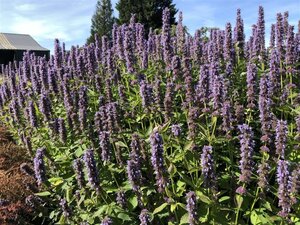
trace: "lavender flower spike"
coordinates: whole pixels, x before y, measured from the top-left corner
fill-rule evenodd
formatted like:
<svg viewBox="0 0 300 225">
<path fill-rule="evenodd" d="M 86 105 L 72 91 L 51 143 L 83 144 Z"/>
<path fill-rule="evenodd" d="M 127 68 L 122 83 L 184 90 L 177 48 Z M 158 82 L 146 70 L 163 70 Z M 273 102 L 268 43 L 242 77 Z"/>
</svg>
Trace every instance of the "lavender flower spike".
<svg viewBox="0 0 300 225">
<path fill-rule="evenodd" d="M 84 178 L 83 167 L 81 159 L 77 159 L 73 161 L 73 168 L 75 172 L 76 176 L 77 183 L 79 187 L 79 188 L 83 188 L 84 186 Z"/>
<path fill-rule="evenodd" d="M 284 159 L 286 146 L 287 142 L 287 137 L 288 133 L 287 122 L 282 120 L 278 120 L 276 128 L 276 138 L 275 140 L 276 152 L 279 156 L 280 158 Z"/>
<path fill-rule="evenodd" d="M 249 183 L 250 181 L 251 176 L 253 167 L 253 157 L 252 159 L 254 145 L 252 128 L 245 124 L 241 125 L 238 126 L 238 127 L 240 131 L 240 135 L 239 135 L 241 155 L 240 165 L 239 167 L 241 171 L 241 176 L 240 174 L 239 180 L 244 183 Z"/>
<path fill-rule="evenodd" d="M 109 139 L 109 132 L 106 132 L 104 131 L 99 133 L 100 146 L 102 151 L 101 154 L 102 161 L 106 162 L 110 161 L 111 155 L 111 147 Z"/>
<path fill-rule="evenodd" d="M 116 199 L 116 201 L 120 207 L 125 209 L 126 205 L 126 199 L 125 192 L 121 190 L 119 191 L 118 191 Z"/>
<path fill-rule="evenodd" d="M 37 128 L 38 126 L 38 120 L 35 107 L 33 101 L 30 101 L 29 104 L 28 109 L 29 107 L 29 115 L 30 123 L 32 127 Z"/>
<path fill-rule="evenodd" d="M 164 159 L 163 155 L 164 151 L 163 146 L 163 140 L 160 134 L 156 131 L 150 136 L 151 150 L 152 154 L 151 159 L 152 165 L 156 175 L 156 183 L 158 187 L 158 191 L 163 193 L 163 189 L 166 187 L 167 181 L 164 175 L 166 171 L 166 169 L 164 163 Z"/>
<path fill-rule="evenodd" d="M 197 201 L 195 192 L 191 191 L 186 195 L 187 201 L 187 206 L 186 206 L 189 216 L 189 223 L 190 225 L 194 225 L 198 224 L 197 206 Z"/>
<path fill-rule="evenodd" d="M 291 200 L 289 194 L 288 188 L 289 184 L 288 183 L 289 173 L 288 166 L 288 162 L 284 160 L 280 160 L 278 161 L 277 174 L 277 181 L 279 186 L 278 189 L 278 194 L 279 202 L 278 204 L 280 208 L 281 206 L 281 210 L 278 214 L 283 217 L 289 216 L 288 215 L 291 209 Z"/>
<path fill-rule="evenodd" d="M 151 223 L 151 219 L 149 213 L 150 212 L 146 209 L 143 209 L 140 214 L 139 217 L 140 221 L 140 225 L 150 225 Z"/>
<path fill-rule="evenodd" d="M 289 178 L 289 193 L 291 200 L 292 204 L 296 204 L 299 199 L 298 197 L 297 199 L 297 194 L 299 194 L 300 188 L 300 168 L 299 166 L 293 170 L 290 177 Z"/>
<path fill-rule="evenodd" d="M 44 162 L 45 148 L 41 148 L 37 150 L 36 155 L 34 159 L 34 166 L 35 176 L 37 180 L 37 182 L 39 186 L 44 182 L 46 181 L 46 172 Z"/>
<path fill-rule="evenodd" d="M 65 218 L 69 218 L 71 215 L 71 211 L 67 203 L 66 199 L 62 198 L 64 199 L 61 199 L 60 203 L 59 203 L 61 207 L 62 213 L 63 211 L 63 215 Z"/>
<path fill-rule="evenodd" d="M 216 178 L 214 168 L 214 164 L 212 156 L 212 147 L 210 146 L 204 146 L 202 152 L 201 157 L 201 161 L 202 173 L 204 177 L 204 183 L 205 187 L 212 188 L 216 188 Z"/>
<path fill-rule="evenodd" d="M 99 186 L 100 184 L 98 172 L 96 165 L 96 163 L 94 157 L 94 151 L 91 149 L 87 149 L 84 155 L 84 159 L 85 165 L 87 169 L 88 177 L 89 182 L 92 188 L 97 191 L 99 190 Z"/>
<path fill-rule="evenodd" d="M 257 173 L 259 177 L 258 186 L 263 190 L 268 190 L 269 183 L 268 182 L 268 178 L 270 167 L 268 163 L 266 162 L 262 162 L 258 167 Z"/>
<path fill-rule="evenodd" d="M 171 127 L 172 134 L 176 137 L 179 137 L 182 131 L 182 130 L 179 124 L 173 124 Z"/>
<path fill-rule="evenodd" d="M 132 188 L 135 192 L 138 192 L 140 188 L 141 185 L 142 175 L 140 168 L 136 161 L 135 161 L 132 159 L 127 161 L 127 170 L 128 178 L 131 184 Z"/>
<path fill-rule="evenodd" d="M 108 217 L 105 217 L 102 221 L 100 225 L 112 225 L 113 223 L 112 219 Z"/>
</svg>

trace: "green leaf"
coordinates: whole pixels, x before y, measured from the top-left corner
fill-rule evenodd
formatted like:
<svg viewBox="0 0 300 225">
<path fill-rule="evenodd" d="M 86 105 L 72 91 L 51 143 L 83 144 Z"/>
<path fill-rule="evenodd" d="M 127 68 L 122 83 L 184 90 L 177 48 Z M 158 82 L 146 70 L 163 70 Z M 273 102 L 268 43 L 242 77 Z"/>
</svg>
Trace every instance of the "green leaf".
<svg viewBox="0 0 300 225">
<path fill-rule="evenodd" d="M 192 141 L 190 141 L 186 143 L 184 147 L 184 151 L 190 150 L 192 145 L 193 145 L 194 142 Z"/>
<path fill-rule="evenodd" d="M 123 220 L 124 221 L 130 221 L 131 219 L 128 214 L 123 213 L 119 213 L 117 217 Z"/>
<path fill-rule="evenodd" d="M 200 191 L 196 191 L 196 193 L 199 198 L 199 200 L 210 205 L 212 202 L 209 198 L 209 197 L 205 195 L 201 192 Z"/>
<path fill-rule="evenodd" d="M 98 210 L 93 214 L 93 218 L 98 218 L 96 217 L 101 218 L 102 215 L 106 213 L 105 212 L 109 206 L 107 205 L 104 205 L 100 206 Z"/>
<path fill-rule="evenodd" d="M 156 208 L 153 212 L 153 214 L 156 214 L 162 211 L 168 204 L 169 203 L 163 203 L 163 204 Z"/>
<path fill-rule="evenodd" d="M 270 203 L 269 202 L 265 202 L 264 205 L 264 207 L 268 210 L 272 212 L 272 208 Z"/>
<path fill-rule="evenodd" d="M 62 215 L 61 214 L 60 220 L 56 223 L 54 224 L 62 225 L 66 224 L 65 221 L 65 217 Z"/>
<path fill-rule="evenodd" d="M 243 197 L 239 195 L 236 195 L 236 199 L 238 206 L 238 208 L 240 208 L 243 202 Z"/>
<path fill-rule="evenodd" d="M 134 209 L 135 208 L 136 208 L 138 204 L 138 201 L 137 196 L 134 196 L 130 198 L 129 201 Z"/>
<path fill-rule="evenodd" d="M 189 217 L 188 213 L 187 213 L 183 215 L 180 220 L 180 225 L 187 224 L 189 223 Z"/>
<path fill-rule="evenodd" d="M 220 198 L 219 201 L 220 202 L 226 201 L 230 199 L 230 196 L 224 196 Z"/>
<path fill-rule="evenodd" d="M 48 196 L 52 194 L 48 191 L 46 191 L 44 192 L 35 193 L 35 195 L 40 196 Z"/>
<path fill-rule="evenodd" d="M 120 141 L 114 143 L 116 144 L 114 145 L 118 146 L 128 148 L 128 147 L 124 142 Z"/>
<path fill-rule="evenodd" d="M 172 203 L 174 204 L 171 204 L 170 208 L 171 212 L 174 212 L 175 211 L 177 207 L 177 203 Z"/>
<path fill-rule="evenodd" d="M 256 211 L 252 211 L 250 217 L 251 223 L 254 225 L 258 224 L 259 223 L 259 219 L 257 213 L 256 215 Z"/>
<path fill-rule="evenodd" d="M 52 185 L 56 187 L 57 186 L 63 183 L 64 182 L 63 178 L 59 177 L 54 177 L 47 180 L 52 184 Z"/>
</svg>

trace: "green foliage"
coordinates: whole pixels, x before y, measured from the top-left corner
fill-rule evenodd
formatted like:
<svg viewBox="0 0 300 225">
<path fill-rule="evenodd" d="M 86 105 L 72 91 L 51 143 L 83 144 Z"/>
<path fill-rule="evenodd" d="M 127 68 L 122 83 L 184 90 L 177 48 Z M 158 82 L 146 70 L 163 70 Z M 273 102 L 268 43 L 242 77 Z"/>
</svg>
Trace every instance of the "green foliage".
<svg viewBox="0 0 300 225">
<path fill-rule="evenodd" d="M 137 22 L 142 23 L 147 31 L 151 28 L 155 30 L 162 27 L 162 12 L 166 7 L 170 9 L 170 23 L 175 25 L 175 14 L 177 13 L 177 9 L 175 8 L 175 4 L 172 3 L 172 0 L 119 0 L 117 4 L 116 3 L 116 8 L 119 12 L 118 24 L 122 24 L 125 23 L 129 23 L 132 14 L 135 14 Z"/>
</svg>

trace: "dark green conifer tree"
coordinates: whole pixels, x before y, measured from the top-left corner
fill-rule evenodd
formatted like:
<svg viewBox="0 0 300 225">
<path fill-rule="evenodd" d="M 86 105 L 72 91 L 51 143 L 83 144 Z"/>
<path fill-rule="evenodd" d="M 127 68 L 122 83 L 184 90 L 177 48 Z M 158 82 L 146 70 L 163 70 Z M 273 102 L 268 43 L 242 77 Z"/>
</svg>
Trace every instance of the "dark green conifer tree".
<svg viewBox="0 0 300 225">
<path fill-rule="evenodd" d="M 94 37 L 96 33 L 100 37 L 104 35 L 105 35 L 109 37 L 111 36 L 111 33 L 115 19 L 113 16 L 113 10 L 112 5 L 110 0 L 98 0 L 96 7 L 96 10 L 93 16 L 91 21 L 92 21 L 90 36 L 87 41 L 87 43 L 90 43 L 94 41 Z"/>
<path fill-rule="evenodd" d="M 121 24 L 129 22 L 132 14 L 136 14 L 136 21 L 144 24 L 146 30 L 147 32 L 151 26 L 153 29 L 162 28 L 162 12 L 167 6 L 170 10 L 170 19 L 171 24 L 175 24 L 176 19 L 175 16 L 178 10 L 175 8 L 175 4 L 172 3 L 172 0 L 119 0 L 115 8 L 119 11 L 119 16 L 118 23 Z"/>
</svg>

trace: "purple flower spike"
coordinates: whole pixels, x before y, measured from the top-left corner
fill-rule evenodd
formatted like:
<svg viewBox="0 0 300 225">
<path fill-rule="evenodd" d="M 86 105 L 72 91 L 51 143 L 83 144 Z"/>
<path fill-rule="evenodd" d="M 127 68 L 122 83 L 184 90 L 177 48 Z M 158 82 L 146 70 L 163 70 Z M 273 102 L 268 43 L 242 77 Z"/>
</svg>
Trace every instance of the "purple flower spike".
<svg viewBox="0 0 300 225">
<path fill-rule="evenodd" d="M 141 186 L 142 177 L 142 173 L 141 172 L 140 167 L 136 161 L 132 159 L 131 159 L 127 161 L 127 172 L 128 178 L 131 184 L 132 188 L 135 192 L 138 192 Z"/>
<path fill-rule="evenodd" d="M 222 129 L 226 136 L 227 137 L 231 137 L 231 134 L 230 134 L 233 129 L 233 124 L 232 126 L 233 121 L 231 109 L 232 109 L 230 101 L 227 101 L 223 103 L 222 112 L 221 114 L 222 118 Z"/>
<path fill-rule="evenodd" d="M 59 120 L 58 118 L 58 129 L 59 133 L 60 141 L 65 144 L 67 141 L 67 130 L 66 128 L 64 119 L 60 118 Z"/>
<path fill-rule="evenodd" d="M 59 202 L 62 212 L 63 212 L 63 216 L 66 218 L 69 218 L 71 215 L 71 211 L 67 203 L 66 199 L 62 198 L 64 199 L 61 199 L 60 204 Z"/>
<path fill-rule="evenodd" d="M 269 183 L 268 181 L 268 177 L 270 169 L 270 167 L 268 163 L 266 162 L 262 162 L 264 163 L 261 163 L 258 167 L 257 173 L 259 177 L 258 186 L 263 190 L 268 190 Z"/>
<path fill-rule="evenodd" d="M 241 17 L 241 10 L 239 9 L 237 9 L 236 25 L 234 31 L 234 42 L 237 43 L 238 43 L 239 51 L 238 55 L 239 55 L 240 58 L 242 58 L 244 54 L 245 37 L 244 30 L 244 23 L 242 18 Z"/>
<path fill-rule="evenodd" d="M 108 217 L 105 217 L 102 221 L 100 225 L 112 225 L 113 223 L 112 219 Z"/>
<path fill-rule="evenodd" d="M 171 36 L 170 31 L 171 33 L 170 24 L 170 10 L 167 8 L 166 7 L 163 11 L 163 15 L 162 22 L 163 20 L 162 33 L 162 38 L 163 54 L 164 62 L 166 63 L 166 67 L 167 69 L 170 64 L 171 58 L 171 48 L 170 44 L 171 40 Z"/>
<path fill-rule="evenodd" d="M 126 201 L 126 199 L 125 192 L 121 190 L 121 192 L 120 190 L 117 194 L 116 201 L 120 207 L 124 208 L 125 210 L 126 204 L 127 199 Z"/>
<path fill-rule="evenodd" d="M 232 59 L 233 55 L 232 38 L 232 34 L 231 25 L 232 24 L 228 23 L 226 25 L 225 35 L 224 46 L 224 59 L 225 61 L 229 61 L 231 62 L 233 58 Z"/>
<path fill-rule="evenodd" d="M 44 120 L 46 121 L 50 121 L 51 119 L 52 109 L 50 100 L 47 94 L 43 93 L 41 96 L 40 101 L 40 110 L 44 116 Z"/>
<path fill-rule="evenodd" d="M 96 164 L 96 162 L 94 158 L 94 151 L 91 149 L 87 149 L 85 153 L 83 158 L 85 163 L 85 166 L 87 170 L 88 175 L 88 179 L 91 186 L 94 190 L 98 191 L 99 189 L 100 184 L 98 170 Z"/>
<path fill-rule="evenodd" d="M 106 132 L 104 131 L 99 133 L 100 146 L 102 151 L 101 152 L 101 157 L 102 161 L 106 162 L 110 161 L 111 155 L 111 146 L 109 138 L 109 132 Z"/>
<path fill-rule="evenodd" d="M 38 126 L 38 120 L 35 107 L 33 101 L 30 101 L 29 104 L 28 109 L 29 107 L 28 111 L 29 109 L 29 115 L 30 123 L 32 127 L 37 128 Z"/>
<path fill-rule="evenodd" d="M 83 169 L 82 161 L 81 159 L 77 159 L 73 161 L 73 168 L 75 172 L 76 176 L 77 183 L 80 189 L 84 187 L 85 186 Z"/>
<path fill-rule="evenodd" d="M 275 140 L 276 152 L 282 160 L 283 159 L 285 158 L 285 151 L 287 142 L 287 138 L 288 132 L 287 122 L 282 120 L 278 120 L 276 128 L 276 138 Z"/>
<path fill-rule="evenodd" d="M 241 155 L 240 165 L 239 167 L 241 171 L 241 176 L 240 174 L 239 180 L 244 183 L 249 183 L 251 178 L 253 167 L 253 157 L 252 159 L 253 153 L 254 144 L 253 137 L 254 137 L 253 133 L 252 128 L 245 124 L 241 125 L 238 126 L 238 127 L 240 131 L 240 135 L 239 135 Z"/>
<path fill-rule="evenodd" d="M 188 212 L 189 218 L 189 223 L 190 225 L 194 225 L 198 224 L 198 220 L 197 205 L 197 201 L 195 192 L 191 191 L 189 192 L 188 192 L 186 196 L 187 202 L 186 208 Z"/>
<path fill-rule="evenodd" d="M 151 220 L 149 212 L 147 209 L 143 209 L 140 214 L 139 216 L 140 224 L 141 225 L 149 225 L 151 224 Z"/>
<path fill-rule="evenodd" d="M 204 146 L 202 151 L 201 158 L 201 162 L 202 172 L 204 179 L 204 186 L 207 188 L 211 188 L 215 189 L 216 187 L 216 179 L 214 167 L 214 162 L 212 156 L 212 147 L 210 146 Z"/>
<path fill-rule="evenodd" d="M 171 130 L 173 134 L 175 137 L 179 137 L 182 131 L 181 127 L 179 126 L 181 125 L 175 124 L 171 126 Z"/>
<path fill-rule="evenodd" d="M 281 210 L 278 214 L 283 217 L 287 217 L 289 215 L 291 208 L 291 200 L 290 198 L 288 188 L 289 190 L 289 185 L 288 181 L 289 177 L 288 162 L 284 160 L 280 160 L 278 161 L 277 174 L 277 182 L 279 186 L 278 189 L 278 194 L 279 202 L 278 204 L 280 208 L 281 206 Z"/>
<path fill-rule="evenodd" d="M 299 199 L 297 197 L 298 193 L 299 195 L 300 185 L 300 168 L 298 165 L 292 172 L 290 177 L 289 178 L 289 192 L 292 203 L 292 205 L 297 203 Z"/>
<path fill-rule="evenodd" d="M 46 181 L 46 171 L 44 162 L 45 148 L 41 148 L 37 150 L 35 157 L 33 161 L 34 162 L 34 166 L 35 176 L 38 184 L 40 187 L 42 183 Z"/>
<path fill-rule="evenodd" d="M 165 175 L 166 171 L 166 169 L 164 163 L 164 159 L 163 152 L 164 154 L 163 144 L 163 140 L 160 134 L 156 131 L 150 136 L 151 149 L 151 153 L 152 153 L 151 159 L 152 165 L 156 175 L 156 185 L 158 186 L 158 190 L 161 194 L 166 186 L 167 182 Z"/>
</svg>

